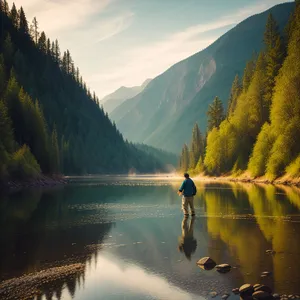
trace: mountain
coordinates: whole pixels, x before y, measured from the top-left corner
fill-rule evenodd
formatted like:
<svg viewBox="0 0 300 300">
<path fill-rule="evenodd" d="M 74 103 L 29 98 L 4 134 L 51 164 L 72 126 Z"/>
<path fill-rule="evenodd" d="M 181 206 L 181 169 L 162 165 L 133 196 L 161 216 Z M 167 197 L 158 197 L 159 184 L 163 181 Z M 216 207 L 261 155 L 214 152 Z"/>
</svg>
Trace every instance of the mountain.
<svg viewBox="0 0 300 300">
<path fill-rule="evenodd" d="M 51 42 L 44 32 L 39 33 L 34 25 L 38 23 L 35 18 L 31 32 L 23 9 L 18 10 L 14 4 L 10 10 L 6 1 L 0 1 L 1 42 L 0 47 L 0 181 L 19 179 L 28 179 L 32 177 L 39 177 L 41 173 L 52 175 L 57 173 L 72 174 L 101 173 L 123 173 L 132 170 L 147 172 L 163 169 L 163 163 L 148 152 L 144 152 L 130 143 L 124 141 L 123 137 L 99 105 L 98 97 L 88 89 L 73 61 L 69 49 L 61 54 L 58 41 Z"/>
<path fill-rule="evenodd" d="M 243 69 L 255 52 L 259 52 L 263 46 L 263 36 L 268 15 L 272 13 L 282 30 L 287 23 L 294 5 L 293 3 L 285 3 L 274 7 L 269 10 L 246 19 L 221 37 L 211 45 L 202 51 L 176 64 L 150 82 L 146 89 L 132 99 L 126 101 L 113 111 L 111 116 L 116 122 L 117 126 L 126 138 L 135 142 L 145 143 L 149 145 L 177 153 L 179 153 L 183 143 L 190 140 L 193 125 L 197 122 L 202 132 L 206 132 L 206 113 L 209 105 L 217 94 L 226 107 L 232 82 L 236 74 L 242 75 Z"/>
<path fill-rule="evenodd" d="M 123 86 L 121 87 L 111 94 L 110 94 L 103 98 L 100 102 L 103 106 L 104 110 L 109 114 L 126 100 L 134 97 L 145 89 L 145 88 L 151 80 L 152 79 L 147 79 L 141 86 L 129 87 L 125 87 Z"/>
</svg>

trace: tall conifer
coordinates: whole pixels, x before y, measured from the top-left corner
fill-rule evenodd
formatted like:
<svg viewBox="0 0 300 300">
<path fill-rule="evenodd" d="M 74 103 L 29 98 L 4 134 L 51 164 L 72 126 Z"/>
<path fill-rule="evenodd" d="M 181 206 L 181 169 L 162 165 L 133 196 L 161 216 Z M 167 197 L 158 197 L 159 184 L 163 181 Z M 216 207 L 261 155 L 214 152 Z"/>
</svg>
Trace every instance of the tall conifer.
<svg viewBox="0 0 300 300">
<path fill-rule="evenodd" d="M 212 103 L 209 106 L 207 114 L 208 118 L 208 131 L 209 131 L 216 127 L 217 128 L 219 128 L 219 126 L 224 119 L 224 110 L 223 105 L 220 99 L 216 96 Z"/>
</svg>

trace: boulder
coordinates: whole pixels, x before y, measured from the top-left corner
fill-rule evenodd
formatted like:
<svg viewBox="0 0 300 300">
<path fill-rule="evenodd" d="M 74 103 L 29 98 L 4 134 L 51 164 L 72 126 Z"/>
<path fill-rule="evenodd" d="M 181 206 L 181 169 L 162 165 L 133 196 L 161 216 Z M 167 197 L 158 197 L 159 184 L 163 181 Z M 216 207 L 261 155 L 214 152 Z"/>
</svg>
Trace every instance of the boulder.
<svg viewBox="0 0 300 300">
<path fill-rule="evenodd" d="M 257 300 L 271 300 L 273 298 L 271 294 L 264 291 L 257 291 L 258 292 L 254 292 L 252 295 L 253 298 Z"/>
<path fill-rule="evenodd" d="M 241 298 L 245 299 L 253 294 L 254 290 L 253 286 L 250 284 L 246 284 L 242 285 L 239 289 L 239 291 Z"/>
<path fill-rule="evenodd" d="M 197 265 L 203 269 L 205 270 L 209 270 L 213 269 L 216 265 L 215 261 L 209 257 L 204 257 L 199 260 L 198 259 Z"/>
<path fill-rule="evenodd" d="M 216 268 L 218 272 L 222 273 L 226 273 L 230 271 L 231 270 L 231 266 L 228 264 L 219 264 L 221 265 L 217 265 Z"/>
</svg>

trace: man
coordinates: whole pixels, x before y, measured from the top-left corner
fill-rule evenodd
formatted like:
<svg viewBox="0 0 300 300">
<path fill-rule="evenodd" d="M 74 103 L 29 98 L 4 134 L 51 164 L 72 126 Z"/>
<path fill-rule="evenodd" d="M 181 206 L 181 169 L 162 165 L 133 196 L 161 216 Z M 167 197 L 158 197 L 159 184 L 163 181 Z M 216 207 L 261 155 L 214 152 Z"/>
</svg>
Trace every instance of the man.
<svg viewBox="0 0 300 300">
<path fill-rule="evenodd" d="M 192 217 L 193 216 L 195 216 L 194 203 L 194 195 L 195 197 L 197 191 L 196 188 L 196 187 L 192 179 L 191 180 L 188 173 L 185 173 L 184 175 L 185 179 L 182 184 L 178 192 L 179 195 L 183 195 L 182 202 L 182 209 L 184 213 L 185 216 L 189 216 L 188 205 L 190 208 Z"/>
</svg>

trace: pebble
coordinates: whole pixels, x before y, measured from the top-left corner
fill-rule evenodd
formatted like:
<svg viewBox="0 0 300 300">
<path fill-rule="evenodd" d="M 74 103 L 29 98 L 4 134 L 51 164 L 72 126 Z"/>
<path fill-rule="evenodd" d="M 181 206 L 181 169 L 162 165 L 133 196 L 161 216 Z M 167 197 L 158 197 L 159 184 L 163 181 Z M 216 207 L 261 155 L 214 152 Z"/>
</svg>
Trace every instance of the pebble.
<svg viewBox="0 0 300 300">
<path fill-rule="evenodd" d="M 280 299 L 280 295 L 276 293 L 272 295 L 274 296 L 273 297 L 276 299 Z"/>
<path fill-rule="evenodd" d="M 224 296 L 223 294 L 221 298 L 225 300 L 231 295 L 229 294 L 224 294 Z"/>
<path fill-rule="evenodd" d="M 213 298 L 214 298 L 219 294 L 216 292 L 210 292 L 209 295 Z"/>
<path fill-rule="evenodd" d="M 267 271 L 265 271 L 261 273 L 261 276 L 270 276 L 271 274 L 271 272 Z"/>
<path fill-rule="evenodd" d="M 239 294 L 239 288 L 236 288 L 232 289 L 232 292 L 235 294 Z"/>
</svg>

